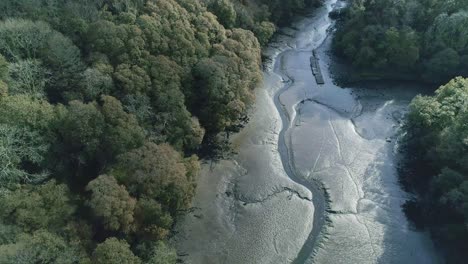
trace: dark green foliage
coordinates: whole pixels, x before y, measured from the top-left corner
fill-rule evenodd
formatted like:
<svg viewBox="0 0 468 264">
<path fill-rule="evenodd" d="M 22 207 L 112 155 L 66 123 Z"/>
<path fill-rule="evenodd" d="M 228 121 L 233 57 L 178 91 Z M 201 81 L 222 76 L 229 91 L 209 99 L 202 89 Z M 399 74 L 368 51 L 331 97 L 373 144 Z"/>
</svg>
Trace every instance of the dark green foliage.
<svg viewBox="0 0 468 264">
<path fill-rule="evenodd" d="M 235 25 L 237 17 L 236 11 L 234 7 L 233 3 L 228 0 L 214 0 L 210 6 L 210 8 L 213 12 L 213 13 L 217 15 L 218 18 L 220 23 L 222 24 L 227 28 L 231 28 Z"/>
<path fill-rule="evenodd" d="M 85 104 L 79 101 L 72 101 L 67 108 L 59 107 L 59 116 L 56 122 L 56 131 L 59 141 L 55 145 L 55 159 L 61 162 L 60 167 L 68 170 L 63 172 L 64 176 L 79 177 L 69 179 L 79 185 L 84 184 L 94 175 L 87 174 L 99 172 L 107 163 L 112 161 L 118 155 L 125 152 L 130 149 L 138 147 L 143 143 L 144 135 L 143 129 L 139 127 L 137 120 L 134 116 L 125 112 L 120 102 L 116 99 L 110 96 L 103 96 L 99 103 L 95 102 Z M 73 174 L 67 171 L 73 167 Z"/>
<path fill-rule="evenodd" d="M 350 4 L 339 23 L 338 31 L 334 40 L 334 48 L 336 53 L 344 57 L 360 68 L 362 72 L 375 72 L 383 75 L 406 76 L 411 75 L 413 79 L 422 79 L 430 82 L 443 83 L 458 75 L 468 76 L 468 69 L 461 58 L 467 55 L 468 45 L 468 13 L 464 10 L 468 9 L 468 4 L 465 0 L 445 1 L 413 0 L 396 1 L 388 0 L 371 1 L 367 0 L 353 0 Z"/>
<path fill-rule="evenodd" d="M 402 177 L 404 183 L 421 194 L 421 200 L 417 203 L 408 204 L 405 208 L 411 217 L 415 217 L 428 226 L 435 238 L 445 244 L 449 254 L 447 255 L 450 262 L 457 263 L 466 256 L 468 241 L 468 231 L 466 227 L 468 223 L 468 106 L 468 79 L 456 78 L 438 89 L 434 97 L 417 97 L 412 102 L 406 125 L 405 146 L 407 152 Z"/>
<path fill-rule="evenodd" d="M 311 6 L 318 1 L 304 0 L 273 1 L 201 0 L 1 0 L 0 6 L 0 263 L 132 263 L 175 264 L 177 259 L 176 251 L 165 243 L 180 213 L 188 208 L 194 195 L 200 163 L 195 153 L 226 152 L 230 147 L 225 135 L 240 129 L 248 119 L 245 114 L 254 100 L 253 91 L 261 80 L 260 45 L 266 45 L 276 29 L 275 22 L 289 22 L 293 13 Z"/>
</svg>

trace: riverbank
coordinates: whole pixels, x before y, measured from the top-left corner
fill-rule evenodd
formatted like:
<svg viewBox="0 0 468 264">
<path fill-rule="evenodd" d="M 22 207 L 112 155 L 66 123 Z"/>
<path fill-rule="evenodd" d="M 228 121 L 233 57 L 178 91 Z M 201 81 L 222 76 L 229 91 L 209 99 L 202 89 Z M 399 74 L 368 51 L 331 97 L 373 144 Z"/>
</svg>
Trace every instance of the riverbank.
<svg viewBox="0 0 468 264">
<path fill-rule="evenodd" d="M 343 88 L 335 85 L 330 72 L 331 21 L 328 15 L 338 1 L 325 1 L 324 7 L 315 11 L 313 15 L 299 19 L 266 50 L 264 55 L 273 59 L 264 68 L 265 85 L 257 91 L 257 101 L 253 110 L 251 121 L 244 130 L 231 139 L 238 153 L 232 160 L 204 167 L 194 204 L 197 210 L 178 223 L 179 234 L 175 237 L 179 253 L 187 263 L 423 263 L 437 263 L 433 247 L 426 234 L 414 231 L 400 208 L 409 196 L 399 186 L 396 171 L 396 136 L 400 120 L 407 108 L 409 101 L 420 91 L 420 87 L 410 87 L 405 84 L 395 85 L 371 84 L 382 89 L 367 89 L 363 87 Z M 310 66 L 310 56 L 315 48 L 320 61 L 325 84 L 317 86 Z M 327 189 L 327 197 L 322 190 Z"/>
<path fill-rule="evenodd" d="M 233 136 L 232 141 L 238 153 L 233 159 L 213 164 L 204 164 L 193 203 L 194 211 L 186 215 L 178 224 L 175 240 L 180 257 L 186 263 L 288 263 L 295 259 L 297 254 L 306 240 L 312 228 L 314 211 L 311 193 L 304 187 L 291 181 L 284 172 L 277 148 L 278 137 L 281 127 L 281 123 L 272 100 L 272 90 L 266 89 L 258 89 L 256 106 L 250 122 L 241 132 Z M 265 77 L 270 81 L 268 87 L 280 87 L 281 79 Z"/>
<path fill-rule="evenodd" d="M 265 51 L 265 55 L 273 59 L 264 65 L 264 85 L 256 90 L 256 103 L 251 114 L 250 122 L 241 132 L 230 138 L 237 154 L 232 159 L 213 164 L 204 164 L 193 203 L 194 209 L 179 222 L 176 228 L 177 234 L 173 240 L 177 246 L 180 258 L 187 263 L 288 263 L 298 259 L 299 254 L 304 260 L 312 254 L 313 242 L 322 228 L 318 223 L 323 223 L 324 202 L 319 200 L 324 198 L 319 193 L 312 195 L 309 182 L 306 187 L 292 180 L 285 171 L 283 158 L 278 144 L 284 124 L 275 106 L 275 94 L 286 85 L 286 80 L 273 72 L 281 53 L 297 45 L 295 35 L 307 25 L 303 24 L 287 29 L 288 34 L 277 34 L 273 43 Z M 314 17 L 303 17 L 299 21 L 314 21 Z M 314 221 L 318 215 L 322 220 Z M 318 211 L 315 204 L 320 205 Z"/>
</svg>

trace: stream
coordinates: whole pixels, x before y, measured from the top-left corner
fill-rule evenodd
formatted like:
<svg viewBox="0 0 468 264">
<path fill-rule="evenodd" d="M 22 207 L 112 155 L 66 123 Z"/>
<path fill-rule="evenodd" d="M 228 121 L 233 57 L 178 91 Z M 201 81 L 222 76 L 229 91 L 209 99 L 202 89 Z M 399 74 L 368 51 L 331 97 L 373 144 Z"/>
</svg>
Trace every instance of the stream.
<svg viewBox="0 0 468 264">
<path fill-rule="evenodd" d="M 178 222 L 173 242 L 183 263 L 408 263 L 437 263 L 441 262 L 428 235 L 413 228 L 401 210 L 401 206 L 410 196 L 401 189 L 397 179 L 398 133 L 402 119 L 412 98 L 425 90 L 419 84 L 400 82 L 369 82 L 356 84 L 351 87 L 340 87 L 335 84 L 330 70 L 333 60 L 330 51 L 334 25 L 328 14 L 343 3 L 336 0 L 330 0 L 307 16 L 299 18 L 290 27 L 282 28 L 272 43 L 264 52 L 271 60 L 264 67 L 264 85 L 256 91 L 257 100 L 251 114 L 251 122 L 231 139 L 237 153 L 233 159 L 203 165 L 192 209 Z M 313 49 L 316 51 L 325 84 L 317 86 L 310 64 Z"/>
</svg>

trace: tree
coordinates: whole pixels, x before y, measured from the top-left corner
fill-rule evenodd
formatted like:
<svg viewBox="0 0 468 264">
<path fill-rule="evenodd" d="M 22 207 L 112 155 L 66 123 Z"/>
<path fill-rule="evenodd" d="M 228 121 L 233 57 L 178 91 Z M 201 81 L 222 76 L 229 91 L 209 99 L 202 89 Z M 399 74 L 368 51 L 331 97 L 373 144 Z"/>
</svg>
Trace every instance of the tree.
<svg viewBox="0 0 468 264">
<path fill-rule="evenodd" d="M 228 0 L 216 0 L 211 4 L 211 8 L 214 13 L 218 18 L 220 23 L 226 28 L 230 28 L 234 27 L 236 20 L 236 12 L 234 8 L 234 5 Z"/>
<path fill-rule="evenodd" d="M 86 190 L 90 192 L 91 196 L 88 202 L 89 207 L 92 209 L 94 216 L 100 220 L 106 229 L 113 231 L 119 231 L 128 232 L 132 229 L 132 225 L 135 217 L 133 216 L 136 202 L 128 193 L 124 186 L 118 184 L 113 176 L 102 175 L 89 183 Z"/>
<path fill-rule="evenodd" d="M 86 263 L 86 257 L 83 252 L 79 252 L 76 248 L 71 247 L 64 239 L 52 233 L 42 230 L 41 230 L 31 234 L 21 234 L 15 243 L 0 246 L 0 263 L 20 263 L 25 264 L 48 263 L 61 263 L 65 264 Z"/>
<path fill-rule="evenodd" d="M 276 26 L 273 23 L 265 21 L 256 24 L 253 30 L 253 31 L 258 39 L 259 43 L 263 46 L 266 46 L 269 42 L 276 30 Z"/>
<path fill-rule="evenodd" d="M 163 208 L 160 203 L 151 198 L 143 197 L 138 200 L 135 212 L 136 226 L 137 233 L 139 237 L 148 239 L 149 240 L 161 240 L 166 238 L 171 228 L 173 223 L 173 219 L 169 213 L 165 210 Z"/>
<path fill-rule="evenodd" d="M 468 22 L 468 12 L 460 10 L 457 10 L 457 12 L 453 14 L 442 13 L 436 17 L 428 29 L 425 35 L 425 40 L 428 51 L 433 53 L 444 49 L 449 48 L 462 53 L 468 46 L 468 32 L 467 28 Z"/>
<path fill-rule="evenodd" d="M 113 80 L 110 73 L 106 72 L 107 69 L 100 69 L 98 65 L 98 67 L 87 68 L 82 74 L 82 83 L 81 87 L 82 93 L 81 97 L 87 101 L 99 100 L 100 96 L 111 93 L 114 87 Z"/>
<path fill-rule="evenodd" d="M 14 224 L 28 232 L 44 229 L 55 230 L 62 230 L 68 222 L 70 222 L 76 209 L 71 195 L 67 186 L 63 184 L 57 184 L 54 179 L 42 185 L 36 186 L 27 186 L 11 191 L 4 190 L 0 198 L 2 206 L 0 211 L 3 221 L 7 223 Z"/>
<path fill-rule="evenodd" d="M 412 102 L 406 125 L 405 146 L 407 153 L 405 159 L 405 182 L 422 194 L 421 200 L 417 205 L 422 208 L 424 222 L 429 227 L 435 238 L 446 245 L 452 256 L 449 261 L 458 262 L 460 257 L 464 254 L 468 238 L 468 231 L 465 226 L 468 221 L 468 162 L 468 111 L 466 102 L 468 101 L 468 79 L 456 78 L 437 90 L 434 96 L 418 97 Z"/>
<path fill-rule="evenodd" d="M 416 33 L 409 28 L 405 28 L 402 30 L 398 30 L 392 27 L 385 32 L 385 42 L 386 48 L 385 52 L 389 63 L 400 68 L 411 69 L 414 65 L 419 59 L 419 50 L 417 37 Z"/>
<path fill-rule="evenodd" d="M 16 71 L 20 74 L 17 78 L 21 80 L 34 80 L 34 84 L 41 83 L 45 81 L 43 77 L 44 73 L 50 71 L 50 79 L 46 88 L 47 95 L 54 101 L 65 99 L 78 85 L 80 74 L 84 69 L 83 63 L 81 60 L 80 50 L 73 44 L 69 38 L 54 30 L 46 23 L 41 21 L 35 22 L 29 20 L 19 19 L 9 19 L 0 23 L 0 51 L 9 61 L 18 63 L 23 60 L 37 60 L 48 66 L 46 71 L 38 67 L 39 64 L 23 63 L 16 67 L 22 66 Z"/>
<path fill-rule="evenodd" d="M 176 251 L 172 248 L 170 247 L 162 241 L 158 241 L 154 247 L 151 254 L 150 259 L 145 263 L 150 264 L 175 264 L 177 261 L 177 256 Z"/>
<path fill-rule="evenodd" d="M 106 151 L 106 160 L 111 160 L 118 155 L 126 152 L 130 150 L 142 146 L 145 135 L 145 132 L 139 125 L 134 115 L 125 112 L 120 101 L 113 97 L 109 96 L 102 96 L 101 99 L 102 106 L 100 108 L 105 124 L 103 138 L 100 146 Z"/>
<path fill-rule="evenodd" d="M 9 92 L 10 95 L 19 94 L 27 94 L 33 97 L 38 98 L 44 98 L 46 94 L 45 93 L 45 88 L 48 81 L 46 75 L 48 74 L 45 68 L 42 66 L 40 61 L 27 59 L 10 64 L 9 69 L 9 76 L 8 80 Z"/>
<path fill-rule="evenodd" d="M 55 160 L 58 164 L 59 168 L 63 168 L 63 173 L 67 176 L 73 176 L 73 182 L 84 186 L 92 175 L 87 175 L 90 171 L 99 170 L 98 166 L 103 162 L 99 158 L 99 153 L 101 150 L 101 141 L 105 126 L 105 121 L 103 116 L 95 102 L 87 104 L 77 101 L 71 101 L 68 107 L 59 106 L 58 113 L 59 111 L 57 122 L 55 125 L 57 136 L 57 144 L 54 144 L 55 156 Z M 86 178 L 80 179 L 82 177 Z"/>
<path fill-rule="evenodd" d="M 168 58 L 164 56 L 160 56 L 150 59 L 150 67 L 148 72 L 151 80 L 151 86 L 148 95 L 150 96 L 152 107 L 156 112 L 154 129 L 164 135 L 173 146 L 180 150 L 184 149 L 188 150 L 192 150 L 196 148 L 197 144 L 200 140 L 200 129 L 197 125 L 196 120 L 192 118 L 190 113 L 185 106 L 185 97 L 182 90 L 183 69 Z"/>
<path fill-rule="evenodd" d="M 0 123 L 0 187 L 8 187 L 13 184 L 24 183 L 37 183 L 42 181 L 47 177 L 47 173 L 41 169 L 41 165 L 48 150 L 49 146 L 41 135 L 25 128 L 20 128 Z M 28 169 L 24 164 L 29 164 Z"/>
<path fill-rule="evenodd" d="M 121 64 L 118 65 L 114 74 L 114 77 L 118 86 L 121 90 L 121 92 L 128 94 L 144 94 L 148 93 L 151 82 L 150 78 L 145 70 L 137 65 Z"/>
<path fill-rule="evenodd" d="M 13 96 L 10 96 L 0 99 L 0 123 L 30 129 L 38 132 L 45 136 L 49 136 L 52 129 L 53 122 L 56 121 L 57 116 L 55 112 L 55 107 L 46 100 L 44 99 L 34 99 L 27 95 L 17 95 Z"/>
<path fill-rule="evenodd" d="M 152 198 L 156 200 L 163 206 L 164 210 L 169 210 L 173 216 L 177 210 L 186 208 L 193 194 L 193 186 L 191 181 L 188 177 L 186 168 L 183 160 L 179 153 L 173 149 L 170 145 L 166 144 L 157 145 L 149 142 L 139 148 L 122 155 L 118 159 L 119 161 L 113 172 L 119 180 L 124 183 L 132 194 L 138 197 L 144 196 Z"/>
<path fill-rule="evenodd" d="M 426 79 L 430 80 L 441 81 L 445 80 L 453 76 L 456 72 L 457 68 L 460 63 L 460 59 L 458 54 L 454 49 L 448 48 L 437 53 L 426 63 L 425 74 Z"/>
<path fill-rule="evenodd" d="M 89 179 L 93 177 L 108 163 L 113 162 L 116 156 L 129 150 L 141 146 L 144 138 L 145 134 L 134 116 L 125 112 L 120 102 L 116 98 L 108 96 L 102 96 L 99 104 L 96 102 L 85 104 L 79 101 L 71 101 L 68 107 L 60 107 L 58 122 L 55 124 L 59 140 L 55 148 L 57 160 L 61 162 L 64 169 L 75 171 L 75 176 L 82 179 L 75 179 L 75 183 L 86 185 Z"/>
<path fill-rule="evenodd" d="M 122 263 L 135 264 L 140 264 L 141 260 L 133 254 L 128 243 L 124 240 L 120 240 L 114 237 L 112 237 L 107 239 L 102 243 L 98 245 L 94 251 L 92 259 L 94 263 L 99 264 L 118 264 Z"/>
</svg>

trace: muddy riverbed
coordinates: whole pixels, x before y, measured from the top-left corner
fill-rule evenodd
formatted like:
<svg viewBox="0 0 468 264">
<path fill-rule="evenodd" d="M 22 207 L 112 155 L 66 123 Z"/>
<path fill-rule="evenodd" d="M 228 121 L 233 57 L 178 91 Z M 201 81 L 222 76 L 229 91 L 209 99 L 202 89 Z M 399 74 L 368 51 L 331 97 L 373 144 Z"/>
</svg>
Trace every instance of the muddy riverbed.
<svg viewBox="0 0 468 264">
<path fill-rule="evenodd" d="M 299 18 L 290 28 L 284 28 L 265 52 L 272 60 L 265 66 L 263 86 L 256 90 L 257 101 L 252 111 L 250 124 L 231 139 L 237 153 L 232 159 L 213 164 L 208 163 L 203 166 L 191 212 L 178 222 L 174 239 L 180 258 L 186 263 L 404 263 L 439 263 L 428 235 L 412 229 L 400 208 L 408 196 L 398 184 L 396 172 L 397 136 L 401 120 L 411 99 L 423 90 L 417 84 L 372 82 L 343 88 L 334 84 L 330 71 L 330 44 L 334 25 L 327 14 L 341 2 L 330 0 L 306 17 Z M 315 48 L 317 53 L 325 84 L 317 86 L 310 66 L 310 58 Z"/>
</svg>

